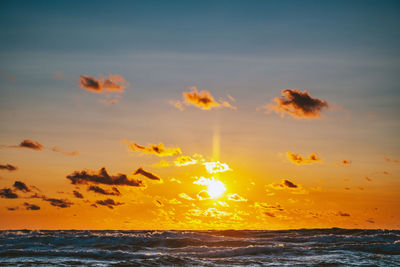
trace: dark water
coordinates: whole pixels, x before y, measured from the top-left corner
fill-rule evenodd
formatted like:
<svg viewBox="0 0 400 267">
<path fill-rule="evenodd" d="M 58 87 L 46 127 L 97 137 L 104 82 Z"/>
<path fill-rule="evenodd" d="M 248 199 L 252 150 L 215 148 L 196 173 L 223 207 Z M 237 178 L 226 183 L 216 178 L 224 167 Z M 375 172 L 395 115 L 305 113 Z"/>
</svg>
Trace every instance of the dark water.
<svg viewBox="0 0 400 267">
<path fill-rule="evenodd" d="M 103 231 L 0 231 L 0 266 L 144 266 L 212 266 L 216 265 L 227 266 L 400 266 L 400 231 L 386 230 L 316 229 L 312 230 L 260 231 Z"/>
</svg>

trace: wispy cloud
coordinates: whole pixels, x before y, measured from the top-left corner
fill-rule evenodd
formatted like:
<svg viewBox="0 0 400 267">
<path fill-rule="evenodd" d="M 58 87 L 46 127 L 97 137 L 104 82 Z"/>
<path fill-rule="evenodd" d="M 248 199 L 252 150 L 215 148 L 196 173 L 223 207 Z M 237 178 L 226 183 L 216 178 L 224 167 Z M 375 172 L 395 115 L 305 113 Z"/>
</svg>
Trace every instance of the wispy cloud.
<svg viewBox="0 0 400 267">
<path fill-rule="evenodd" d="M 235 193 L 236 194 L 229 194 L 227 195 L 229 200 L 234 201 L 243 202 L 247 202 L 247 199 Z"/>
<path fill-rule="evenodd" d="M 148 144 L 148 147 L 140 145 L 133 141 L 129 142 L 127 140 L 123 139 L 122 141 L 126 143 L 131 151 L 139 151 L 143 153 L 147 153 L 156 155 L 161 157 L 168 156 L 174 156 L 182 154 L 181 150 L 179 147 L 173 148 L 165 148 L 164 144 L 160 142 L 158 145 L 152 144 Z"/>
<path fill-rule="evenodd" d="M 93 76 L 85 75 L 80 75 L 80 80 L 78 84 L 82 89 L 93 92 L 97 93 L 114 92 L 123 92 L 125 88 L 129 86 L 129 84 L 121 75 L 115 74 L 109 74 L 108 77 L 104 77 L 101 75 L 97 78 Z"/>
<path fill-rule="evenodd" d="M 150 172 L 146 171 L 142 168 L 141 167 L 137 169 L 134 173 L 134 175 L 139 175 L 139 174 L 144 176 L 149 179 L 154 180 L 161 181 L 161 178 Z"/>
<path fill-rule="evenodd" d="M 215 108 L 220 108 L 224 107 L 232 109 L 236 109 L 237 108 L 227 101 L 222 99 L 216 101 L 209 91 L 204 90 L 198 91 L 196 87 L 191 87 L 189 92 L 183 92 L 182 95 L 183 100 L 174 101 L 170 101 L 170 104 L 176 108 L 182 111 L 184 110 L 184 106 L 193 106 L 199 108 L 203 110 L 209 110 Z M 231 96 L 230 99 L 234 99 Z"/>
<path fill-rule="evenodd" d="M 287 157 L 289 160 L 291 162 L 298 165 L 309 164 L 320 162 L 322 161 L 316 153 L 312 153 L 306 158 L 299 154 L 297 154 L 290 152 L 286 152 Z"/>
<path fill-rule="evenodd" d="M 302 118 L 313 119 L 321 117 L 321 111 L 326 108 L 328 108 L 328 104 L 326 101 L 316 98 L 311 97 L 309 93 L 306 91 L 301 92 L 296 89 L 286 89 L 281 92 L 281 97 L 276 97 L 273 99 L 273 103 L 268 104 L 263 107 L 266 111 L 267 114 L 273 111 L 282 116 L 283 118 L 285 114 L 287 114 L 295 118 L 302 119 Z"/>
<path fill-rule="evenodd" d="M 88 188 L 88 191 L 93 191 L 93 192 L 105 195 L 113 195 L 117 196 L 121 195 L 120 191 L 115 187 L 112 188 L 112 191 L 108 191 L 98 186 L 93 186 L 93 185 Z"/>
<path fill-rule="evenodd" d="M 0 164 L 0 170 L 3 170 L 14 171 L 18 169 L 16 166 L 9 164 Z"/>
<path fill-rule="evenodd" d="M 111 209 L 113 209 L 114 206 L 122 205 L 125 203 L 116 202 L 112 199 L 108 198 L 109 199 L 102 200 L 98 200 L 97 199 L 96 204 L 105 206 Z"/>
<path fill-rule="evenodd" d="M 52 151 L 61 153 L 61 154 L 69 156 L 74 156 L 79 155 L 80 152 L 76 150 L 74 151 L 69 152 L 63 151 L 62 151 L 60 147 L 56 146 L 55 145 L 52 149 Z"/>
<path fill-rule="evenodd" d="M 97 172 L 85 170 L 80 171 L 76 171 L 67 177 L 71 182 L 73 184 L 86 184 L 93 183 L 97 184 L 116 185 L 124 185 L 138 187 L 145 187 L 144 183 L 140 180 L 130 179 L 125 174 L 109 175 L 104 167 Z"/>
</svg>

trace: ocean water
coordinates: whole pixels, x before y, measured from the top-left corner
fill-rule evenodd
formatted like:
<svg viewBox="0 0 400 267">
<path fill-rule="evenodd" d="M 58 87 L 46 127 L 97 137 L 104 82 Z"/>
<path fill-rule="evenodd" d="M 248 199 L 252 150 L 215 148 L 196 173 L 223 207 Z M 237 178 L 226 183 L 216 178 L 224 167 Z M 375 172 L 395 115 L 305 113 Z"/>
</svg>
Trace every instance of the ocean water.
<svg viewBox="0 0 400 267">
<path fill-rule="evenodd" d="M 400 231 L 390 230 L 351 230 L 334 228 L 328 229 L 271 231 L 131 231 L 32 231 L 28 230 L 12 231 L 0 231 L 0 266 L 213 266 L 217 265 L 222 266 L 400 266 Z"/>
</svg>

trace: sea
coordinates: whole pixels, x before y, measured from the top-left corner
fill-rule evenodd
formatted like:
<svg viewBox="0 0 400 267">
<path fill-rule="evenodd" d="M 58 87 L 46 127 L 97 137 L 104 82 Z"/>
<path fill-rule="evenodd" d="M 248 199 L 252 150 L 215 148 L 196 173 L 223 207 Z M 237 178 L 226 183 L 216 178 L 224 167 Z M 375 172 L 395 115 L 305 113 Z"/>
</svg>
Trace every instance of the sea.
<svg viewBox="0 0 400 267">
<path fill-rule="evenodd" d="M 331 228 L 333 229 L 311 229 L 264 231 L 238 230 L 210 231 L 119 231 L 115 230 L 99 231 L 61 230 L 6 230 L 0 231 L 0 266 L 400 266 L 400 230 L 368 230 Z"/>
</svg>

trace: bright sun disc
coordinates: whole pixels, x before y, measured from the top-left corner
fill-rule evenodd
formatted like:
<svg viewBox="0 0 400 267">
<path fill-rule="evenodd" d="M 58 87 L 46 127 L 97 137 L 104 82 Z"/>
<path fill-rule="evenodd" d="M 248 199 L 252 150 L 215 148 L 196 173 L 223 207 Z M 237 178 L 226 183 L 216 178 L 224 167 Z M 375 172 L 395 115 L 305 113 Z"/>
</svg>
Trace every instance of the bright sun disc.
<svg viewBox="0 0 400 267">
<path fill-rule="evenodd" d="M 217 198 L 221 196 L 226 191 L 226 187 L 225 186 L 222 182 L 217 180 L 212 180 L 208 185 L 207 191 L 209 194 L 211 198 Z"/>
</svg>

